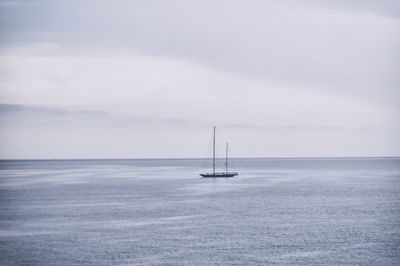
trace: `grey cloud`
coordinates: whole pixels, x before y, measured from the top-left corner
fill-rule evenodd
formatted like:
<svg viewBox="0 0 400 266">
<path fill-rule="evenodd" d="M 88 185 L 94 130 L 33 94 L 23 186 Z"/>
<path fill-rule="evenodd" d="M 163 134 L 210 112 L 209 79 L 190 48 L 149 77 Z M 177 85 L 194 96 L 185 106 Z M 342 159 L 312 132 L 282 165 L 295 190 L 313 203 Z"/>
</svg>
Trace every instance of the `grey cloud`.
<svg viewBox="0 0 400 266">
<path fill-rule="evenodd" d="M 385 128 L 372 127 L 364 126 L 335 126 L 327 125 L 321 126 L 299 125 L 294 124 L 284 125 L 279 125 L 257 124 L 251 124 L 237 123 L 233 124 L 229 123 L 227 124 L 221 124 L 221 127 L 234 130 L 255 130 L 263 132 L 274 131 L 289 131 L 296 132 L 300 131 L 317 132 L 357 132 L 361 133 L 374 132 L 387 132 L 396 133 L 400 132 L 400 128 L 395 126 L 391 129 Z"/>
<path fill-rule="evenodd" d="M 176 118 L 138 117 L 131 115 L 121 115 L 103 111 L 96 110 L 84 111 L 80 110 L 76 111 L 58 108 L 53 108 L 15 104 L 0 104 L 0 128 L 6 126 L 13 125 L 63 127 L 73 127 L 77 126 L 92 127 L 111 127 L 122 128 L 140 126 L 148 126 L 169 127 L 173 126 L 191 128 L 201 128 L 205 129 L 210 128 L 212 124 L 203 122 Z M 304 130 L 309 131 L 372 131 L 376 131 L 378 128 L 360 127 L 328 126 L 330 125 L 320 126 L 314 126 L 293 124 L 283 125 L 272 124 L 232 123 L 219 123 L 217 126 L 229 130 L 242 130 L 273 131 L 277 130 L 292 131 Z"/>
<path fill-rule="evenodd" d="M 9 125 L 32 126 L 41 126 L 45 125 L 50 126 L 68 126 L 73 124 L 77 125 L 78 124 L 84 125 L 85 124 L 95 124 L 105 119 L 109 114 L 102 111 L 74 111 L 57 108 L 52 108 L 37 106 L 31 106 L 15 104 L 0 104 L 0 127 L 4 127 Z"/>
<path fill-rule="evenodd" d="M 103 111 L 73 111 L 64 109 L 56 108 L 52 108 L 37 106 L 30 106 L 18 104 L 0 104 L 0 114 L 36 114 L 57 115 L 55 116 L 64 115 L 75 115 L 98 116 L 103 116 L 107 114 L 107 112 Z"/>
<path fill-rule="evenodd" d="M 5 60 L 0 62 L 2 101 L 29 104 L 50 104 L 63 96 L 75 93 L 68 102 L 59 101 L 60 106 L 74 105 L 76 100 L 85 109 L 95 106 L 107 106 L 110 112 L 73 110 L 35 106 L 0 105 L 0 124 L 3 142 L 9 152 L 31 150 L 33 155 L 50 139 L 49 149 L 57 155 L 61 135 L 67 140 L 63 143 L 66 153 L 73 144 L 84 153 L 90 150 L 102 157 L 114 149 L 116 154 L 123 150 L 127 156 L 174 156 L 183 151 L 192 154 L 202 150 L 200 140 L 211 125 L 197 121 L 220 121 L 219 126 L 229 129 L 243 156 L 270 155 L 398 154 L 398 133 L 367 135 L 370 130 L 364 126 L 398 125 L 399 84 L 400 40 L 399 8 L 396 1 L 349 0 L 341 1 L 326 0 L 250 1 L 66 1 L 0 1 L 0 54 Z M 126 64 L 123 60 L 115 60 L 111 66 L 96 72 L 94 64 L 107 65 L 111 60 L 96 60 L 97 53 L 112 51 L 110 58 L 153 58 L 143 73 L 138 70 L 143 62 L 138 59 L 135 65 Z M 162 67 L 154 72 L 155 61 L 180 62 L 194 75 L 180 80 L 185 73 L 174 64 L 166 64 L 167 71 Z M 113 112 L 121 101 L 126 101 L 130 115 L 120 115 Z M 6 48 L 25 47 L 26 54 L 8 53 Z M 193 87 L 194 96 L 180 93 L 187 84 Z M 198 65 L 206 70 L 204 76 L 219 74 L 210 79 L 202 77 L 198 71 Z M 148 74 L 149 79 L 139 80 L 123 78 Z M 44 44 L 57 48 L 31 48 L 36 44 Z M 333 126 L 354 125 L 356 132 L 348 133 L 352 129 Z M 191 115 L 182 115 L 190 106 L 194 106 Z M 104 77 L 112 77 L 102 89 Z M 102 95 L 90 104 L 85 100 Z M 82 63 L 88 58 L 94 62 L 89 64 Z M 163 86 L 162 79 L 172 76 Z M 193 128 L 190 134 L 182 129 Z M 75 59 L 66 62 L 71 54 Z M 30 71 L 24 72 L 30 62 Z M 83 71 L 65 71 L 69 69 L 78 69 Z M 314 143 L 318 137 L 321 146 Z M 112 138 L 109 146 L 103 147 Z M 56 73 L 48 73 L 54 68 Z"/>
<path fill-rule="evenodd" d="M 32 106 L 16 104 L 0 104 L 0 127 L 9 125 L 30 126 L 43 126 L 72 127 L 76 126 L 85 127 L 127 127 L 149 125 L 158 125 L 181 126 L 187 125 L 189 122 L 184 120 L 171 118 L 169 119 L 165 119 L 154 117 L 137 117 L 130 115 L 120 115 L 98 110 L 79 110 L 77 111 L 59 108 L 51 108 L 39 106 Z"/>
<path fill-rule="evenodd" d="M 119 1 L 111 4 L 107 1 L 53 1 L 42 1 L 32 7 L 23 5 L 3 6 L 0 12 L 3 15 L 0 22 L 5 41 L 36 41 L 60 43 L 64 45 L 95 47 L 106 46 L 117 48 L 126 48 L 136 52 L 182 58 L 238 75 L 242 75 L 274 82 L 305 87 L 309 89 L 328 89 L 364 100 L 397 103 L 399 78 L 397 74 L 399 67 L 400 25 L 398 21 L 382 22 L 376 18 L 367 16 L 357 20 L 350 14 L 342 14 L 339 10 L 364 11 L 384 10 L 378 14 L 394 13 L 396 18 L 400 13 L 395 2 L 388 0 L 378 3 L 374 1 L 329 1 L 319 2 L 311 0 L 305 1 L 202 1 L 198 2 L 176 1 Z"/>
<path fill-rule="evenodd" d="M 201 157 L 206 148 L 211 131 L 211 124 L 199 124 L 195 121 L 189 121 L 170 119 L 138 119 L 132 116 L 120 116 L 110 113 L 103 114 L 96 111 L 74 111 L 58 108 L 50 108 L 34 106 L 6 105 L 0 105 L 0 139 L 1 145 L 0 158 L 102 158 L 109 157 L 118 158 L 163 157 L 167 158 L 176 157 Z M 357 156 L 398 155 L 398 130 L 394 132 L 386 132 L 374 130 L 328 127 L 307 127 L 299 125 L 285 125 L 281 126 L 249 124 L 218 124 L 218 133 L 217 140 L 219 144 L 227 140 L 232 144 L 234 156 L 246 156 L 251 157 L 274 156 L 294 157 L 305 156 Z"/>
<path fill-rule="evenodd" d="M 313 5 L 318 5 L 327 8 L 346 9 L 351 11 L 355 11 L 366 12 L 382 16 L 399 19 L 400 17 L 400 6 L 398 0 L 340 0 L 299 0 Z"/>
</svg>

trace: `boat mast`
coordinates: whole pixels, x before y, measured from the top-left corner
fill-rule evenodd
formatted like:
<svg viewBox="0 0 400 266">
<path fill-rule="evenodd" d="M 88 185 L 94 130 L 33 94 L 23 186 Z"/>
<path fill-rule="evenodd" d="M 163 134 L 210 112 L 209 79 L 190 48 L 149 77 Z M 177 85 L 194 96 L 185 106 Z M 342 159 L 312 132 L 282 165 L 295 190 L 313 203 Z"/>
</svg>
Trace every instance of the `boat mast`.
<svg viewBox="0 0 400 266">
<path fill-rule="evenodd" d="M 214 125 L 213 140 L 213 173 L 215 176 L 215 134 L 216 128 Z"/>
<path fill-rule="evenodd" d="M 226 160 L 225 164 L 226 168 L 226 173 L 228 173 L 228 142 L 226 142 Z"/>
</svg>

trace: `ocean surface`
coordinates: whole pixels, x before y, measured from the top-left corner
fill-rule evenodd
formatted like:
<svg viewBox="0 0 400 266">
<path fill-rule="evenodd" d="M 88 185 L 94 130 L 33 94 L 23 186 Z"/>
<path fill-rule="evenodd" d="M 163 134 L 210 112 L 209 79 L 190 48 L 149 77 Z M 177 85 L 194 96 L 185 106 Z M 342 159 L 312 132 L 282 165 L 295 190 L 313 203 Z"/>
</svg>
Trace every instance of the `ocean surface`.
<svg viewBox="0 0 400 266">
<path fill-rule="evenodd" d="M 189 159 L 135 160 L 72 160 L 0 161 L 0 265 L 270 265 L 339 265 L 400 265 L 400 158 L 336 158 L 332 159 L 236 159 L 232 162 L 239 173 L 237 178 L 203 179 L 198 176 L 203 160 Z"/>
</svg>

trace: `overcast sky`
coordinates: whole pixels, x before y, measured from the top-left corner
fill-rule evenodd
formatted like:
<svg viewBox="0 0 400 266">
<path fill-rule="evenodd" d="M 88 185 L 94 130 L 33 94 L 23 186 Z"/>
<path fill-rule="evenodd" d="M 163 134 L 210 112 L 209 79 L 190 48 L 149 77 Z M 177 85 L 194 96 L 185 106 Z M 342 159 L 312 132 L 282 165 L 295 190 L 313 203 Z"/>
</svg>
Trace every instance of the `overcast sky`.
<svg viewBox="0 0 400 266">
<path fill-rule="evenodd" d="M 213 124 L 217 126 L 218 149 L 222 155 L 224 142 L 229 141 L 234 157 L 369 156 L 400 156 L 400 6 L 397 0 L 358 0 L 184 1 L 122 1 L 0 0 L 0 158 L 107 158 L 202 157 L 206 152 Z"/>
</svg>

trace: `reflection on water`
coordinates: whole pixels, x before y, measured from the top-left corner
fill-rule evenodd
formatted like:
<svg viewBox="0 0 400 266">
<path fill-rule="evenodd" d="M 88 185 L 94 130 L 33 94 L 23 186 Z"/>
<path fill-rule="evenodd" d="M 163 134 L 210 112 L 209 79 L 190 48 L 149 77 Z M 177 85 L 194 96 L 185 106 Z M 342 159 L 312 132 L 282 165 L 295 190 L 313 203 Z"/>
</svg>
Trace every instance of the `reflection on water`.
<svg viewBox="0 0 400 266">
<path fill-rule="evenodd" d="M 0 161 L 0 262 L 7 265 L 21 265 L 26 264 L 49 265 L 172 264 L 193 264 L 197 265 L 218 264 L 230 265 L 267 264 L 368 264 L 372 265 L 395 264 L 400 260 L 400 158 L 348 158 L 344 159 L 236 159 L 234 163 L 240 176 L 236 178 L 220 179 L 203 179 L 198 176 L 201 160 L 96 160 Z"/>
</svg>

